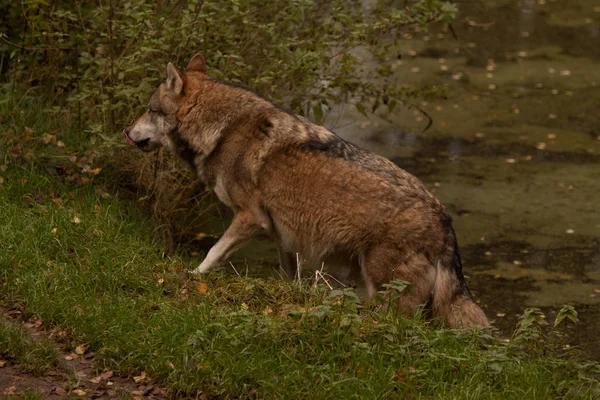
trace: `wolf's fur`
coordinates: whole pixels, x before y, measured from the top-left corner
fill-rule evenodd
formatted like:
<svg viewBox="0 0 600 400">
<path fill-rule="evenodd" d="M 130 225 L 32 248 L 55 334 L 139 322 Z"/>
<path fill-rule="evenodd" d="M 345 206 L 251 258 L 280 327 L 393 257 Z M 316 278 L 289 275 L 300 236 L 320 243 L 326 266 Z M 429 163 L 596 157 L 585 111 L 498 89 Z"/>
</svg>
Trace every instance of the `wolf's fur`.
<svg viewBox="0 0 600 400">
<path fill-rule="evenodd" d="M 453 327 L 468 325 L 488 326 L 488 322 L 483 312 L 473 300 L 465 284 L 455 235 L 445 209 L 420 181 L 388 160 L 349 143 L 325 128 L 314 124 L 306 119 L 284 111 L 250 91 L 214 80 L 207 75 L 203 57 L 197 54 L 182 74 L 171 63 L 167 67 L 167 80 L 159 86 L 149 102 L 148 111 L 124 132 L 128 142 L 148 151 L 162 145 L 167 146 L 180 156 L 235 214 L 231 225 L 195 271 L 204 273 L 219 265 L 257 232 L 266 231 L 277 243 L 281 265 L 293 277 L 296 266 L 295 254 L 299 253 L 308 259 L 343 263 L 364 279 L 369 295 L 394 278 L 412 283 L 412 291 L 402 296 L 401 307 L 413 314 L 419 305 L 429 304 L 431 314 Z"/>
</svg>

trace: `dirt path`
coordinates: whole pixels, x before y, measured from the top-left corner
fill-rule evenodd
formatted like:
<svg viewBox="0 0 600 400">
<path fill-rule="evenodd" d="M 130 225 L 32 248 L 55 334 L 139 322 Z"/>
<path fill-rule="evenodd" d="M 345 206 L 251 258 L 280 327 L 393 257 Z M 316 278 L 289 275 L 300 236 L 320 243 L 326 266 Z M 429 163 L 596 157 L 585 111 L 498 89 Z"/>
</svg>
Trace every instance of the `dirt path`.
<svg viewBox="0 0 600 400">
<path fill-rule="evenodd" d="M 95 358 L 95 353 L 86 351 L 83 346 L 76 347 L 74 352 L 70 352 L 54 338 L 60 337 L 60 331 L 56 330 L 48 331 L 43 328 L 40 320 L 30 320 L 23 324 L 34 342 L 47 337 L 55 346 L 58 356 L 57 365 L 39 377 L 27 372 L 13 360 L 0 358 L 0 399 L 9 396 L 20 396 L 28 392 L 36 392 L 42 394 L 44 398 L 55 399 L 67 397 L 99 398 L 168 399 L 166 391 L 147 382 L 144 375 L 132 378 L 119 377 L 111 371 L 105 370 L 99 374 Z M 0 306 L 0 323 L 13 324 L 17 326 L 23 323 L 20 310 L 9 310 Z"/>
</svg>

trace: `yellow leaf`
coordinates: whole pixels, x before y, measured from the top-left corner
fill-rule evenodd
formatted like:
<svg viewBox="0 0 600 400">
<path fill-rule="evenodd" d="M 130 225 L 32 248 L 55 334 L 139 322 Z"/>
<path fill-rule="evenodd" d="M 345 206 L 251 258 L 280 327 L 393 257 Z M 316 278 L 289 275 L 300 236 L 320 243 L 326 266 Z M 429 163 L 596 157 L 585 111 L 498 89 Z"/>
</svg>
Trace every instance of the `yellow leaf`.
<svg viewBox="0 0 600 400">
<path fill-rule="evenodd" d="M 98 205 L 94 205 L 94 210 L 98 213 L 102 212 L 101 211 L 101 207 Z"/>
<path fill-rule="evenodd" d="M 84 184 L 88 182 L 89 182 L 90 179 L 86 177 L 81 177 L 81 182 Z"/>
<path fill-rule="evenodd" d="M 206 294 L 208 291 L 208 285 L 206 283 L 202 282 L 197 286 L 197 290 L 202 294 Z"/>
<path fill-rule="evenodd" d="M 1 368 L 5 367 L 8 362 L 9 361 L 4 360 L 0 360 L 0 368 Z"/>
<path fill-rule="evenodd" d="M 79 355 L 84 355 L 85 353 L 85 346 L 82 344 L 75 348 L 75 353 Z"/>
<path fill-rule="evenodd" d="M 99 167 L 97 168 L 96 168 L 90 171 L 95 175 L 98 175 L 101 171 L 103 169 Z"/>
<path fill-rule="evenodd" d="M 43 133 L 42 138 L 42 140 L 44 144 L 48 144 L 51 142 L 56 142 L 57 140 L 56 136 L 47 133 Z"/>
<path fill-rule="evenodd" d="M 72 393 L 78 396 L 85 396 L 86 394 L 86 392 L 84 390 L 80 389 L 76 389 L 72 391 Z"/>
<path fill-rule="evenodd" d="M 81 222 L 80 218 L 76 216 L 75 216 L 73 220 L 74 223 L 76 224 L 80 224 Z"/>
<path fill-rule="evenodd" d="M 143 373 L 139 376 L 136 376 L 133 378 L 135 383 L 141 383 L 146 380 L 147 377 L 145 372 L 141 372 Z"/>
</svg>

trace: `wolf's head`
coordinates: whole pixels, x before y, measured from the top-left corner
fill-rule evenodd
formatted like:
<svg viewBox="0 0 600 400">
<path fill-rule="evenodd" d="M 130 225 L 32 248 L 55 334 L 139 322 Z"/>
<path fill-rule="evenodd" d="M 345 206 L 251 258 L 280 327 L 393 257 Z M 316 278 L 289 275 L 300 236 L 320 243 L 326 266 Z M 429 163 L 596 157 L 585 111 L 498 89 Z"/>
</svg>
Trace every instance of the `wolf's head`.
<svg viewBox="0 0 600 400">
<path fill-rule="evenodd" d="M 147 111 L 137 120 L 123 131 L 127 141 L 131 145 L 135 145 L 140 149 L 147 152 L 162 146 L 173 147 L 169 134 L 177 130 L 179 105 L 184 97 L 185 88 L 191 75 L 206 75 L 206 68 L 204 58 L 200 53 L 193 57 L 183 73 L 178 70 L 172 63 L 168 64 L 166 69 L 167 77 L 166 81 L 161 83 L 150 99 Z"/>
</svg>

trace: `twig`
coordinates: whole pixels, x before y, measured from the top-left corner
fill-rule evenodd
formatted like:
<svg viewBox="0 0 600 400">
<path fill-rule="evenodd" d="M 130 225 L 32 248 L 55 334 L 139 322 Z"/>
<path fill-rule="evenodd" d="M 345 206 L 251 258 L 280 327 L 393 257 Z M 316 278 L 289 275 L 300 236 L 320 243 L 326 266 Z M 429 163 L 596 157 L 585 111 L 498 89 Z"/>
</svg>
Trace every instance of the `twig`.
<svg viewBox="0 0 600 400">
<path fill-rule="evenodd" d="M 241 276 L 235 267 L 232 263 L 233 262 L 229 262 L 229 263 L 235 272 L 238 276 L 239 277 L 241 278 Z"/>
<path fill-rule="evenodd" d="M 300 261 L 300 257 L 299 253 L 296 253 L 297 270 L 296 271 L 296 279 L 299 283 L 300 282 L 302 267 L 302 262 Z"/>
<path fill-rule="evenodd" d="M 410 105 L 409 108 L 413 108 L 417 110 L 423 114 L 428 120 L 428 124 L 427 125 L 421 133 L 425 133 L 432 125 L 433 123 L 433 119 L 427 112 L 417 105 Z"/>
<path fill-rule="evenodd" d="M 329 288 L 331 290 L 333 290 L 333 288 L 329 283 L 323 274 L 318 270 L 316 270 L 315 273 L 319 275 L 323 280 Z"/>
</svg>

